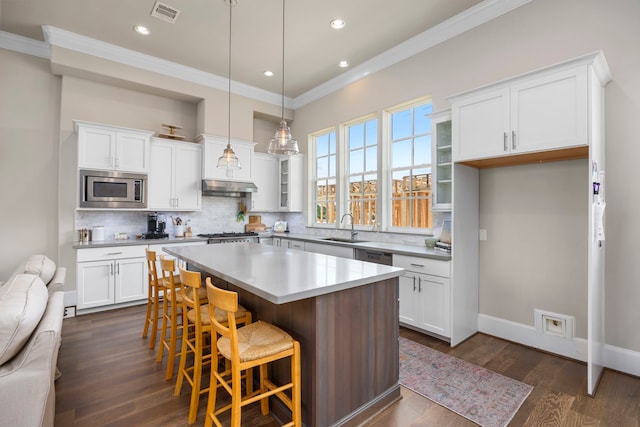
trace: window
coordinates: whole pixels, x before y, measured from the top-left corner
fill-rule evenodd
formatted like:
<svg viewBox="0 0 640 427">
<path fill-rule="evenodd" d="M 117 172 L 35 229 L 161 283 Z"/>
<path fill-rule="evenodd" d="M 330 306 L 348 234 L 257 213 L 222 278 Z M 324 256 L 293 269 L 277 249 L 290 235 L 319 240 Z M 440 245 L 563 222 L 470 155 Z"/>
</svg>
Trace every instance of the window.
<svg viewBox="0 0 640 427">
<path fill-rule="evenodd" d="M 345 130 L 348 162 L 347 167 L 348 190 L 347 211 L 353 215 L 353 223 L 361 225 L 375 225 L 377 221 L 377 214 L 376 210 L 378 190 L 378 121 L 376 117 L 346 125 Z"/>
<path fill-rule="evenodd" d="M 424 101 L 420 102 L 389 111 L 388 115 L 390 132 L 389 139 L 389 146 L 390 168 L 387 172 L 390 177 L 390 216 L 389 227 L 396 228 L 426 229 L 432 227 L 431 197 L 431 120 L 427 115 L 432 112 L 432 102 Z"/>
<path fill-rule="evenodd" d="M 433 109 L 431 98 L 424 97 L 387 110 L 382 114 L 372 114 L 341 124 L 336 127 L 310 135 L 309 144 L 311 177 L 309 181 L 310 189 L 310 210 L 316 213 L 308 216 L 309 226 L 342 227 L 339 223 L 342 215 L 352 213 L 353 224 L 364 230 L 377 230 L 379 224 L 384 231 L 419 233 L 433 227 L 433 215 L 431 209 L 431 175 L 432 167 L 431 148 L 432 140 L 430 115 Z"/>
<path fill-rule="evenodd" d="M 335 131 L 330 131 L 312 136 L 312 141 L 315 151 L 314 201 L 313 205 L 316 211 L 314 224 L 336 224 L 336 185 L 337 169 L 336 146 L 336 136 Z"/>
</svg>

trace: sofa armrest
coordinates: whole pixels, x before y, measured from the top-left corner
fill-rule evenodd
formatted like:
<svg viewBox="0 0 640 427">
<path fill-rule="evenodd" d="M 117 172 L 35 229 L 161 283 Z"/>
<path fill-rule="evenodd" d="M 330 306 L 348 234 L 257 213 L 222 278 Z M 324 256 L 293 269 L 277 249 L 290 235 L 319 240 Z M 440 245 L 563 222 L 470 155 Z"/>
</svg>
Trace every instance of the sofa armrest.
<svg viewBox="0 0 640 427">
<path fill-rule="evenodd" d="M 50 294 L 44 315 L 29 340 L 18 354 L 11 360 L 0 366 L 0 427 L 19 426 L 53 426 L 55 411 L 55 391 L 54 382 L 57 360 L 61 339 L 62 322 L 64 311 L 64 297 L 63 292 L 55 292 Z"/>
<path fill-rule="evenodd" d="M 64 291 L 64 283 L 66 275 L 66 267 L 58 267 L 55 272 L 54 276 L 51 280 L 47 285 L 48 291 L 50 295 L 54 292 L 59 291 Z"/>
</svg>

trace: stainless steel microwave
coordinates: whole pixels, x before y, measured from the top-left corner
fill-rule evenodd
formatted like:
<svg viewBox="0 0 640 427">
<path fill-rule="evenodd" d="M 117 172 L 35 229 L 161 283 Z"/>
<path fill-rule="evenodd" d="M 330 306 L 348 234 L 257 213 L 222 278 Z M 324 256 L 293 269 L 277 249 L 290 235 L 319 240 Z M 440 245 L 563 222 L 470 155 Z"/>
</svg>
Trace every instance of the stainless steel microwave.
<svg viewBox="0 0 640 427">
<path fill-rule="evenodd" d="M 80 199 L 79 206 L 87 208 L 136 208 L 143 209 L 147 207 L 147 175 L 143 174 L 138 174 L 107 171 L 84 170 L 80 170 Z"/>
</svg>

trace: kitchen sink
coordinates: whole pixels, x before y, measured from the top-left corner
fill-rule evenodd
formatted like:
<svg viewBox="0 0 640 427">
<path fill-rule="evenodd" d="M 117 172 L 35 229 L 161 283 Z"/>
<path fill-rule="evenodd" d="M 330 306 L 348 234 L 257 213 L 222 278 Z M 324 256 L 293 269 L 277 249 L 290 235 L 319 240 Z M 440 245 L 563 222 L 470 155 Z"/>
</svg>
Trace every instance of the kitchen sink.
<svg viewBox="0 0 640 427">
<path fill-rule="evenodd" d="M 328 237 L 330 238 L 324 238 L 321 240 L 330 241 L 340 242 L 351 243 L 363 243 L 367 241 L 357 240 L 352 240 L 348 238 L 332 237 Z"/>
</svg>

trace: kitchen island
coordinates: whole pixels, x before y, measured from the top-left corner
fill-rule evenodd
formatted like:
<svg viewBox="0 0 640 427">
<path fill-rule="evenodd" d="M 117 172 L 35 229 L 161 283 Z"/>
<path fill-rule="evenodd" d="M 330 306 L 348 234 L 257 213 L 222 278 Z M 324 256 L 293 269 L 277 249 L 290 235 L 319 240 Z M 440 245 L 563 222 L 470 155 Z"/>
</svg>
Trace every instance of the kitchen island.
<svg viewBox="0 0 640 427">
<path fill-rule="evenodd" d="M 215 285 L 239 292 L 240 302 L 252 312 L 254 318 L 270 322 L 284 329 L 300 342 L 302 355 L 302 401 L 303 423 L 307 426 L 347 426 L 360 424 L 400 398 L 398 339 L 398 277 L 404 271 L 399 268 L 331 256 L 250 243 L 231 243 L 215 245 L 168 248 L 164 250 L 186 262 L 189 269 L 198 270 L 211 277 Z M 274 367 L 273 375 L 288 378 L 288 366 L 281 364 Z M 289 417 L 285 409 L 274 404 L 273 411 L 276 416 Z"/>
</svg>

